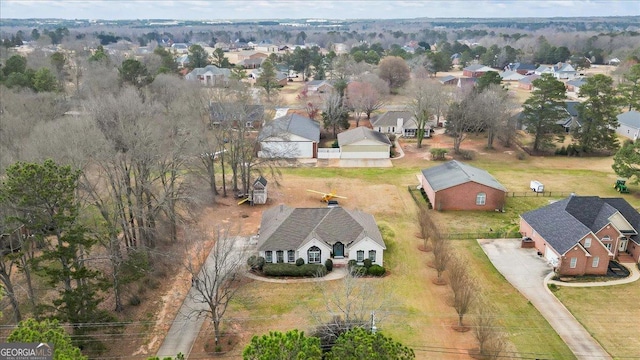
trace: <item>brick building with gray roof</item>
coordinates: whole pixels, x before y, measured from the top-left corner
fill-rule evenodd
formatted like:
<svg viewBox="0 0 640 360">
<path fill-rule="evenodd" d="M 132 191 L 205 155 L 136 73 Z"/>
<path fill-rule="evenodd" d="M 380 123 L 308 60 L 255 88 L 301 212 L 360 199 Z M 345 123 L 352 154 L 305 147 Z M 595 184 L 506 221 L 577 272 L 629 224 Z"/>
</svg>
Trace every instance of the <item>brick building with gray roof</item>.
<svg viewBox="0 0 640 360">
<path fill-rule="evenodd" d="M 455 160 L 443 164 L 430 168 L 421 171 L 421 186 L 433 208 L 437 210 L 483 210 L 487 211 L 502 210 L 504 206 L 507 189 L 486 171 Z"/>
<path fill-rule="evenodd" d="M 556 270 L 560 275 L 606 275 L 610 261 L 622 257 L 632 257 L 636 263 L 640 260 L 640 240 L 637 233 L 640 228 L 640 214 L 623 198 L 602 198 L 595 196 L 571 196 L 565 199 L 535 210 L 522 214 L 520 224 L 520 231 L 522 235 L 533 240 L 538 251 Z"/>
</svg>

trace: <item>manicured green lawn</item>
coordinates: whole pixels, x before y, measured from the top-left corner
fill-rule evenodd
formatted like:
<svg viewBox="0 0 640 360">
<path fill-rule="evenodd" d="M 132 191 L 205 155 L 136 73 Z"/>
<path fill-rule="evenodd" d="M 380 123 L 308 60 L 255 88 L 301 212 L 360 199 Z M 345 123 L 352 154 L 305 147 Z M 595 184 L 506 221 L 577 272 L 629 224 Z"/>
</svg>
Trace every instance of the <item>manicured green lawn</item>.
<svg viewBox="0 0 640 360">
<path fill-rule="evenodd" d="M 640 281 L 630 284 L 615 286 L 584 288 L 559 287 L 555 294 L 572 313 L 585 327 L 613 358 L 640 358 L 640 347 L 638 337 L 640 333 Z"/>
</svg>

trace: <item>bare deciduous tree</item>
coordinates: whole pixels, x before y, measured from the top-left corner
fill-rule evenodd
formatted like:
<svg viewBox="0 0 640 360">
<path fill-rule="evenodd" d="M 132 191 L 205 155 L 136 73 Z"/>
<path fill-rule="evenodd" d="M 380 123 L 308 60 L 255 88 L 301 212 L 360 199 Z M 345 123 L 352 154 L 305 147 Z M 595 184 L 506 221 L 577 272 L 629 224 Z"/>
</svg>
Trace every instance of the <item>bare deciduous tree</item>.
<svg viewBox="0 0 640 360">
<path fill-rule="evenodd" d="M 453 137 L 454 143 L 454 152 L 460 153 L 460 147 L 462 143 L 468 136 L 471 133 L 477 132 L 483 125 L 480 121 L 476 113 L 476 103 L 474 99 L 476 95 L 473 89 L 462 89 L 457 94 L 457 99 L 449 108 L 447 114 L 446 131 Z"/>
<path fill-rule="evenodd" d="M 353 110 L 356 118 L 356 127 L 359 126 L 360 117 L 362 113 L 366 114 L 368 120 L 370 120 L 371 114 L 372 112 L 381 108 L 384 104 L 384 103 L 381 93 L 372 84 L 365 82 L 350 82 L 347 87 L 346 98 L 347 106 Z"/>
<path fill-rule="evenodd" d="M 200 234 L 192 229 L 187 235 L 192 238 L 186 240 L 197 245 L 186 257 L 187 261 L 186 266 L 192 277 L 193 288 L 189 295 L 195 304 L 202 304 L 206 306 L 192 309 L 192 316 L 205 316 L 211 319 L 214 326 L 215 342 L 217 346 L 221 337 L 221 325 L 229 305 L 241 288 L 243 275 L 246 270 L 246 255 L 244 239 L 230 235 L 229 230 L 221 227 L 213 229 L 214 245 L 209 254 L 201 247 L 202 243 L 200 238 L 207 235 Z"/>
<path fill-rule="evenodd" d="M 449 263 L 452 256 L 452 248 L 449 241 L 443 238 L 442 236 L 436 235 L 432 240 L 433 245 L 434 267 L 437 272 L 437 284 L 444 284 L 442 277 L 443 272 L 447 269 Z"/>
<path fill-rule="evenodd" d="M 355 327 L 366 327 L 369 322 L 372 312 L 383 313 L 379 311 L 388 305 L 389 300 L 382 289 L 374 287 L 373 283 L 364 281 L 355 271 L 348 271 L 347 275 L 342 279 L 337 290 L 330 282 L 316 281 L 316 292 L 320 295 L 325 306 L 323 311 L 319 312 L 311 311 L 311 315 L 317 325 L 314 335 L 320 337 L 323 345 L 333 344 L 341 334 Z M 384 316 L 376 316 L 376 322 L 384 321 Z"/>
<path fill-rule="evenodd" d="M 497 359 L 504 350 L 506 345 L 506 342 L 497 321 L 497 313 L 488 300 L 480 295 L 476 304 L 475 309 L 473 330 L 474 336 L 478 342 L 479 346 L 479 354 L 484 359 Z"/>
<path fill-rule="evenodd" d="M 459 257 L 456 257 L 451 259 L 449 267 L 449 282 L 454 294 L 453 306 L 458 315 L 458 327 L 463 329 L 463 319 L 470 309 L 473 304 L 477 294 L 477 289 L 474 281 L 468 271 L 467 266 Z"/>
</svg>

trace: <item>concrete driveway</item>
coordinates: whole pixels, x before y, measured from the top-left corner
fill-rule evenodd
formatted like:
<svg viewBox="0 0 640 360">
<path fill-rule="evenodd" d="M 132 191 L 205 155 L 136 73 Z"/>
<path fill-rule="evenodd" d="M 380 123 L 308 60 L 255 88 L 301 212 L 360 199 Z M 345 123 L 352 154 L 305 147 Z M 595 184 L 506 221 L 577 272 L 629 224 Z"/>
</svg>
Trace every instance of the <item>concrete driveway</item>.
<svg viewBox="0 0 640 360">
<path fill-rule="evenodd" d="M 498 271 L 519 291 L 533 304 L 568 346 L 578 359 L 592 360 L 611 359 L 611 357 L 600 345 L 584 328 L 556 297 L 550 292 L 545 283 L 545 278 L 553 269 L 538 255 L 536 249 L 520 249 L 520 239 L 484 239 L 478 240 L 482 248 Z"/>
</svg>

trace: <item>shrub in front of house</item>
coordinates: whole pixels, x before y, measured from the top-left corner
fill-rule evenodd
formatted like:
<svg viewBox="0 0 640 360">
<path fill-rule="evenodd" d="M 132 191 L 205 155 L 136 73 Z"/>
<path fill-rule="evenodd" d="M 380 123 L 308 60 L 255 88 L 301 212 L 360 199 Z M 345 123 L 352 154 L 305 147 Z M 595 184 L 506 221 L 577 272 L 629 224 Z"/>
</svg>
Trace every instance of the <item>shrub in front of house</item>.
<svg viewBox="0 0 640 360">
<path fill-rule="evenodd" d="M 308 277 L 323 276 L 327 274 L 327 269 L 324 265 L 316 264 L 304 264 L 300 266 L 292 264 L 275 264 L 269 263 L 264 265 L 263 270 L 263 274 L 267 276 L 282 277 Z"/>
<path fill-rule="evenodd" d="M 358 265 L 352 266 L 349 270 L 353 276 L 363 276 L 367 275 L 367 270 L 364 266 Z"/>
<path fill-rule="evenodd" d="M 372 265 L 372 261 L 368 258 L 366 259 L 364 259 L 363 264 L 366 269 L 369 269 Z"/>
<path fill-rule="evenodd" d="M 367 269 L 367 274 L 372 276 L 376 276 L 377 277 L 382 276 L 386 273 L 386 269 L 380 265 L 374 264 Z"/>
<path fill-rule="evenodd" d="M 331 259 L 327 259 L 325 262 L 325 266 L 327 270 L 327 272 L 331 272 L 333 268 L 333 263 Z"/>
<path fill-rule="evenodd" d="M 305 264 L 305 262 L 303 258 L 299 258 L 297 259 L 295 264 L 298 266 L 301 266 Z"/>
<path fill-rule="evenodd" d="M 262 269 L 265 263 L 266 262 L 264 257 L 253 255 L 248 258 L 247 263 L 251 270 L 258 271 L 262 271 Z"/>
<path fill-rule="evenodd" d="M 348 270 L 350 270 L 357 265 L 357 261 L 353 259 L 352 259 L 350 260 L 349 260 L 347 264 L 348 266 Z"/>
</svg>

